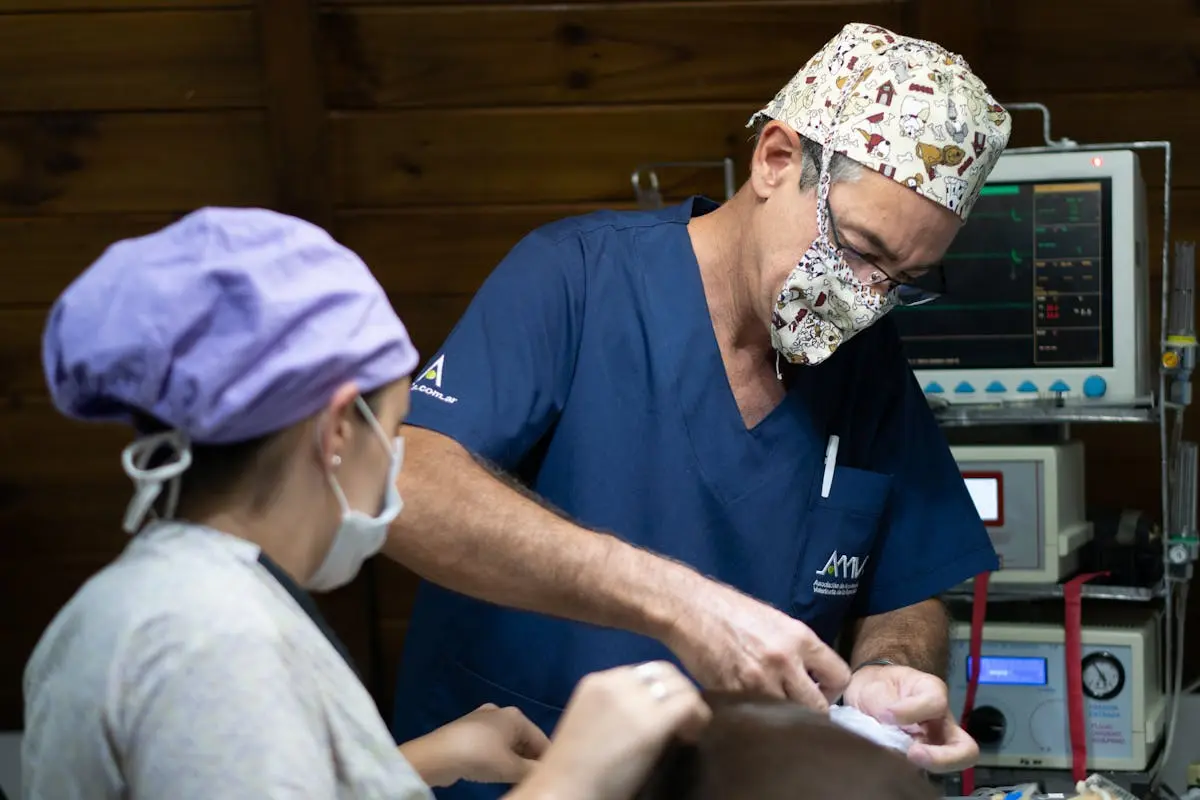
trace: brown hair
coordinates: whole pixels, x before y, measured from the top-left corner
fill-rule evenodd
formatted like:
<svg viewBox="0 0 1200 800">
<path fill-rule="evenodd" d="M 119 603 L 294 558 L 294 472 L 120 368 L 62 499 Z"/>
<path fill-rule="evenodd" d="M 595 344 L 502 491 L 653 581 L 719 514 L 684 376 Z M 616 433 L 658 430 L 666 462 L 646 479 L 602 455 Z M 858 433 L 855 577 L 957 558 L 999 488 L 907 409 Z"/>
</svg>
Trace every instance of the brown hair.
<svg viewBox="0 0 1200 800">
<path fill-rule="evenodd" d="M 297 426 L 241 442 L 216 445 L 191 443 L 192 465 L 181 475 L 179 498 L 175 516 L 184 519 L 201 517 L 243 492 L 253 513 L 261 513 L 275 500 L 292 454 L 292 440 L 298 433 Z M 169 426 L 153 417 L 140 412 L 134 412 L 134 427 L 141 436 L 169 430 Z M 362 394 L 368 407 L 377 414 L 385 386 Z M 163 463 L 167 455 L 164 450 L 150 458 L 148 466 L 153 467 Z M 161 513 L 167 496 L 164 491 L 155 503 L 155 509 Z M 365 419 L 356 406 L 358 416 Z"/>
<path fill-rule="evenodd" d="M 919 770 L 898 753 L 879 746 L 791 702 L 711 692 L 705 695 L 714 715 L 698 742 L 671 744 L 634 800 L 886 800 L 936 800 L 941 796 Z"/>
</svg>

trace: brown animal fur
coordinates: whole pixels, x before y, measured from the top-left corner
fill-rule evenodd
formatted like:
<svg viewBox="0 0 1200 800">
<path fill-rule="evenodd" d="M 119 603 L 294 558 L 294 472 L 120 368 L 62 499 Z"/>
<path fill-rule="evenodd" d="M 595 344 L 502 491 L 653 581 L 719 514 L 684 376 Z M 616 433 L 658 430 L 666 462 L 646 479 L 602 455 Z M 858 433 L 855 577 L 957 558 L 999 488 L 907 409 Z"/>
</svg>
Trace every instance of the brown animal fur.
<svg viewBox="0 0 1200 800">
<path fill-rule="evenodd" d="M 635 800 L 851 800 L 937 800 L 940 795 L 919 770 L 899 754 L 878 746 L 790 702 L 734 695 L 709 694 L 705 697 L 714 711 L 712 720 L 697 743 L 675 743 L 669 746 Z"/>
</svg>

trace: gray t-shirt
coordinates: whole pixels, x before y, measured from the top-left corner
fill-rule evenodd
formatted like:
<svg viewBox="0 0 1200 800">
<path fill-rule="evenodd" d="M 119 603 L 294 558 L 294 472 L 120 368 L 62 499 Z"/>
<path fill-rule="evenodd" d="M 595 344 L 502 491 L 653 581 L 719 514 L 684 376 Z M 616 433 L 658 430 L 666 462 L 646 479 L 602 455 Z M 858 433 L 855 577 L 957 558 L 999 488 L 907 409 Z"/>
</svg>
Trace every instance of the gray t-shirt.
<svg viewBox="0 0 1200 800">
<path fill-rule="evenodd" d="M 368 692 L 329 640 L 286 590 L 258 562 L 259 549 L 249 542 L 208 529 L 179 523 L 158 523 L 136 536 L 120 557 L 87 582 L 55 618 L 35 648 L 24 675 L 25 727 L 22 750 L 23 796 L 29 800 L 197 800 L 259 798 L 432 798 L 432 793 L 398 751 Z"/>
</svg>

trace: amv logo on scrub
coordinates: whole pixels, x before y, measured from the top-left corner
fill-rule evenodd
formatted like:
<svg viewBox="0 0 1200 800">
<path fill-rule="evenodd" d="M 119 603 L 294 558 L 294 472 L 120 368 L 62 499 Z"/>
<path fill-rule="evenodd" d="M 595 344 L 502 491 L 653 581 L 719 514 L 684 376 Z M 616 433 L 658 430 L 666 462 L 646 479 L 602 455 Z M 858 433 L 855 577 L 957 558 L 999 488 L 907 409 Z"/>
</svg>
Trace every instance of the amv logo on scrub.
<svg viewBox="0 0 1200 800">
<path fill-rule="evenodd" d="M 867 563 L 869 556 L 860 557 L 843 555 L 834 550 L 823 567 L 816 571 L 817 578 L 813 583 L 813 594 L 833 596 L 844 596 L 856 594 L 859 586 L 859 579 Z"/>
<path fill-rule="evenodd" d="M 450 405 L 459 401 L 457 397 L 445 394 L 441 390 L 444 372 L 445 353 L 443 353 L 414 381 L 411 387 L 412 392 L 421 392 Z"/>
</svg>

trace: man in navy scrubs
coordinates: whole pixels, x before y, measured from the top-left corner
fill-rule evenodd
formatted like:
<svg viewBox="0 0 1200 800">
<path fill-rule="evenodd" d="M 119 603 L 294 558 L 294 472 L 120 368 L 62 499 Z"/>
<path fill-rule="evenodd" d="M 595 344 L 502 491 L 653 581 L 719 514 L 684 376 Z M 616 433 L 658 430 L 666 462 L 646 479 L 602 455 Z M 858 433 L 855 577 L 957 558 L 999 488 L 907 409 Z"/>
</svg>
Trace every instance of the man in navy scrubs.
<svg viewBox="0 0 1200 800">
<path fill-rule="evenodd" d="M 963 60 L 938 46 L 854 23 L 827 44 L 751 122 L 759 133 L 747 183 L 721 208 L 700 197 L 657 212 L 598 212 L 549 224 L 527 235 L 498 266 L 414 386 L 401 488 L 407 508 L 388 538 L 387 553 L 424 577 L 406 640 L 393 724 L 396 736 L 411 739 L 486 702 L 515 705 L 550 731 L 580 676 L 616 664 L 672 657 L 705 687 L 760 690 L 820 709 L 837 696 L 876 718 L 920 730 L 909 759 L 933 770 L 951 770 L 973 763 L 978 748 L 955 722 L 945 696 L 949 626 L 939 593 L 999 564 L 984 529 L 885 314 L 893 305 L 930 299 L 918 287 L 946 251 L 1008 139 L 1011 122 Z M 499 788 L 465 784 L 438 795 L 456 798 L 497 798 Z M 829 646 L 842 634 L 852 639 L 848 665 Z"/>
</svg>

